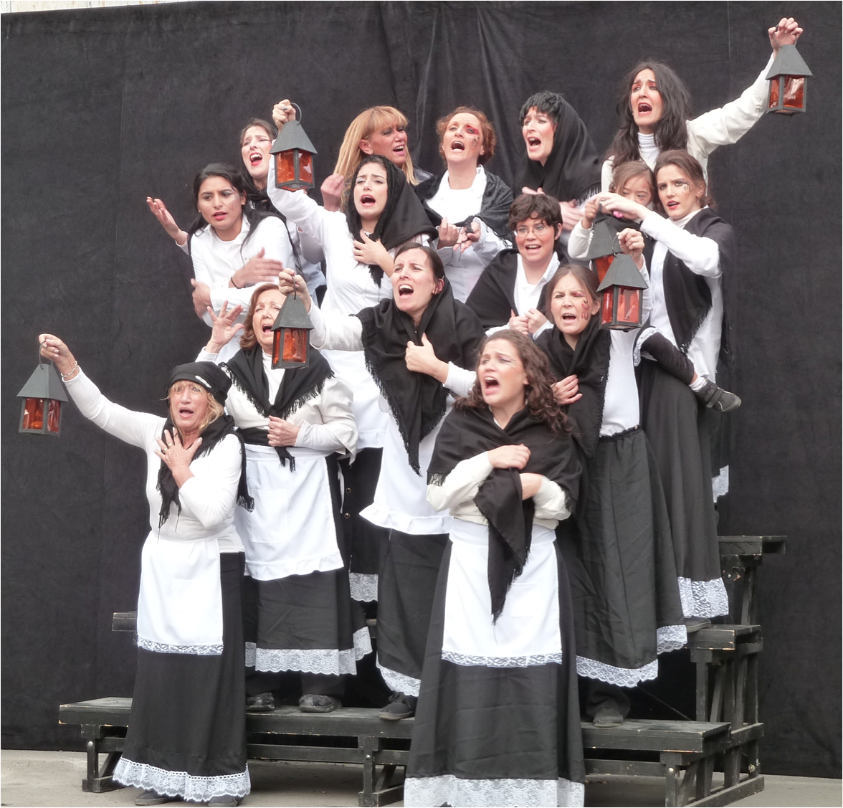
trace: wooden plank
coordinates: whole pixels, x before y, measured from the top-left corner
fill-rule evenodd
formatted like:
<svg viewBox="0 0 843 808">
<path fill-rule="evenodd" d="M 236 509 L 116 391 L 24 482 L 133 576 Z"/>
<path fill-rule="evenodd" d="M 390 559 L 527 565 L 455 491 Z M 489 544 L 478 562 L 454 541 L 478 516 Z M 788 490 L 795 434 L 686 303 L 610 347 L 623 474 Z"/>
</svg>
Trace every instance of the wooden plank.
<svg viewBox="0 0 843 808">
<path fill-rule="evenodd" d="M 784 554 L 786 550 L 786 536 L 781 535 L 777 536 L 718 536 L 718 544 L 721 557 L 728 555 L 750 555 L 773 554 Z"/>
<path fill-rule="evenodd" d="M 700 629 L 688 636 L 688 648 L 694 650 L 735 650 L 741 642 L 760 641 L 761 637 L 761 627 L 757 625 L 723 624 L 717 624 L 710 627 Z"/>
<path fill-rule="evenodd" d="M 729 725 L 721 722 L 694 722 L 670 721 L 650 719 L 646 720 L 627 720 L 619 727 L 597 728 L 586 722 L 582 722 L 583 742 L 584 748 L 662 751 L 701 753 L 708 750 L 710 740 L 722 741 L 728 739 Z"/>
<path fill-rule="evenodd" d="M 114 612 L 112 619 L 112 631 L 117 632 L 136 632 L 137 626 L 137 611 L 130 612 Z"/>
<path fill-rule="evenodd" d="M 396 721 L 384 721 L 378 717 L 380 710 L 376 708 L 342 708 L 326 714 L 301 713 L 295 706 L 283 706 L 270 713 L 246 713 L 246 731 L 270 734 L 320 735 L 356 737 L 367 736 L 385 738 L 411 738 L 414 722 L 413 718 Z"/>
<path fill-rule="evenodd" d="M 111 697 L 63 705 L 59 706 L 59 724 L 91 724 L 109 726 L 127 726 L 131 707 L 131 698 Z"/>
<path fill-rule="evenodd" d="M 363 763 L 363 756 L 357 748 L 345 748 L 299 745 L 251 744 L 247 745 L 247 759 L 285 761 L 346 763 L 359 764 Z"/>
<path fill-rule="evenodd" d="M 733 729 L 730 734 L 730 744 L 734 746 L 747 744 L 753 741 L 756 741 L 764 736 L 764 723 L 755 723 Z"/>
<path fill-rule="evenodd" d="M 758 793 L 764 790 L 764 777 L 762 776 L 747 778 L 740 783 L 729 788 L 723 788 L 715 791 L 709 796 L 697 801 L 690 803 L 691 806 L 723 806 L 731 804 L 747 797 L 753 794 Z"/>
<path fill-rule="evenodd" d="M 369 804 L 375 806 L 383 806 L 390 805 L 403 800 L 404 784 L 390 786 L 373 792 L 370 803 L 365 802 L 366 797 L 364 792 L 358 792 L 358 805 L 363 806 Z"/>
<path fill-rule="evenodd" d="M 593 775 L 597 780 L 601 777 L 610 775 L 664 777 L 665 773 L 665 767 L 662 763 L 653 761 L 638 761 L 591 759 L 584 759 L 584 766 L 586 775 Z"/>
</svg>

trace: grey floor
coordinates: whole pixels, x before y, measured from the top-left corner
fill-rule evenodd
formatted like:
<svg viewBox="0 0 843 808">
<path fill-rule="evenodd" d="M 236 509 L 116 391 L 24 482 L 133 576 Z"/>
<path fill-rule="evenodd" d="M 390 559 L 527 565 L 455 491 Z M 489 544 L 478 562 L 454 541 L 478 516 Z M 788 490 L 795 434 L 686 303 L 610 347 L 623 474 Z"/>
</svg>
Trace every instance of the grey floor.
<svg viewBox="0 0 843 808">
<path fill-rule="evenodd" d="M 87 794 L 81 790 L 81 782 L 85 775 L 85 753 L 12 751 L 4 751 L 0 757 L 0 806 L 132 806 L 138 791 L 130 788 L 99 794 Z M 356 806 L 362 778 L 360 767 L 335 764 L 277 763 L 251 761 L 249 766 L 252 780 L 252 792 L 243 802 L 244 808 L 256 806 Z M 734 804 L 744 806 L 842 806 L 841 780 L 765 775 L 766 790 Z M 633 782 L 628 778 L 610 778 L 586 785 L 586 806 L 660 806 L 664 804 L 663 787 L 659 781 L 650 778 Z"/>
</svg>

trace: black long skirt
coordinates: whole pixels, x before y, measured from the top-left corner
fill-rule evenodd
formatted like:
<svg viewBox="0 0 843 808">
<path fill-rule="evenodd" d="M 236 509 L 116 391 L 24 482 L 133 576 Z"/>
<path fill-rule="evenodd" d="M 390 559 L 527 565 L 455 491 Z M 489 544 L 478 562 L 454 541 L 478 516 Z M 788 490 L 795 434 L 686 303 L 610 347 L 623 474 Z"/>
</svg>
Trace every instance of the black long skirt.
<svg viewBox="0 0 843 808">
<path fill-rule="evenodd" d="M 643 361 L 640 391 L 642 425 L 652 447 L 664 490 L 672 535 L 684 615 L 688 617 L 711 617 L 728 614 L 728 600 L 721 573 L 711 478 L 710 442 L 706 409 L 689 387 L 664 371 L 651 361 Z"/>
<path fill-rule="evenodd" d="M 206 802 L 216 796 L 231 796 L 240 799 L 250 792 L 250 782 L 246 758 L 245 718 L 244 653 L 241 613 L 241 585 L 244 567 L 244 554 L 222 553 L 220 557 L 223 619 L 223 651 L 221 655 L 209 656 L 151 652 L 140 648 L 130 720 L 123 754 L 113 778 L 123 784 L 194 802 Z"/>
<path fill-rule="evenodd" d="M 578 505 L 576 520 L 564 520 L 557 532 L 570 577 L 576 638 L 578 674 L 625 687 L 633 687 L 640 681 L 654 679 L 658 673 L 657 654 L 685 646 L 686 635 L 669 522 L 658 471 L 646 435 L 638 428 L 600 440 L 594 455 L 588 462 L 583 497 Z"/>
<path fill-rule="evenodd" d="M 447 534 L 413 535 L 391 530 L 388 550 L 379 578 L 379 593 L 377 663 L 385 682 L 393 691 L 418 697 L 430 621 L 439 570 L 448 539 Z"/>
<path fill-rule="evenodd" d="M 512 806 L 583 805 L 584 769 L 571 600 L 564 558 L 555 546 L 561 638 L 561 662 L 507 668 L 457 664 L 442 658 L 448 574 L 451 551 L 450 545 L 444 555 L 437 588 L 405 783 L 405 805 Z M 476 574 L 485 584 L 487 572 L 485 567 Z"/>
<path fill-rule="evenodd" d="M 359 515 L 361 510 L 372 504 L 381 467 L 382 448 L 365 448 L 358 453 L 352 464 L 347 460 L 339 461 L 343 479 L 342 524 L 345 545 L 349 550 L 349 573 L 351 596 L 354 600 L 363 602 L 378 601 L 378 576 L 388 549 L 389 530 L 373 524 Z"/>
</svg>

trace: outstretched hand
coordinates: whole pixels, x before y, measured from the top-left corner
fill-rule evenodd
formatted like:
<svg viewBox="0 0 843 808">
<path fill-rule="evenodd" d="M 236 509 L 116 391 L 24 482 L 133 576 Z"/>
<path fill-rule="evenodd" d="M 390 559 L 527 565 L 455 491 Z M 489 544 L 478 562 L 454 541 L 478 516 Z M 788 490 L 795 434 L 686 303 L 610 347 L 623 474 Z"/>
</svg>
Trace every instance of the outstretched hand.
<svg viewBox="0 0 843 808">
<path fill-rule="evenodd" d="M 206 308 L 212 320 L 212 333 L 211 338 L 205 348 L 206 352 L 214 354 L 219 352 L 235 335 L 239 331 L 244 329 L 244 324 L 235 322 L 243 310 L 242 305 L 236 305 L 228 310 L 228 301 L 224 301 L 218 317 L 210 306 Z"/>
<path fill-rule="evenodd" d="M 781 46 L 786 45 L 795 45 L 803 30 L 793 18 L 782 18 L 777 25 L 768 29 L 768 34 L 773 51 L 777 53 Z"/>
<path fill-rule="evenodd" d="M 173 217 L 168 210 L 164 202 L 160 199 L 147 197 L 146 201 L 149 208 L 169 236 L 175 240 L 179 246 L 183 246 L 187 240 L 187 233 L 179 228 Z"/>
<path fill-rule="evenodd" d="M 40 355 L 46 359 L 53 361 L 60 374 L 64 377 L 70 376 L 76 364 L 75 358 L 65 343 L 59 337 L 45 333 L 38 336 L 40 351 Z M 65 378 L 66 382 L 70 378 Z"/>
</svg>

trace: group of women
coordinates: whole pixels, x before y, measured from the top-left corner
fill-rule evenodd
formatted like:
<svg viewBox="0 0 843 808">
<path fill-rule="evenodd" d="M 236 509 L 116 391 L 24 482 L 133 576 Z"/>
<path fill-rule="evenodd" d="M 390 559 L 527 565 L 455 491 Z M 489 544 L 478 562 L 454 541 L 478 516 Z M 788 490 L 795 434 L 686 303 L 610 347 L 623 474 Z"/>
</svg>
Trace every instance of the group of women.
<svg viewBox="0 0 843 808">
<path fill-rule="evenodd" d="M 152 214 L 194 263 L 194 309 L 212 328 L 196 361 L 174 369 L 167 388 L 168 417 L 131 412 L 110 402 L 83 373 L 65 342 L 42 333 L 41 353 L 53 361 L 84 416 L 147 453 L 150 532 L 143 548 L 138 620 L 138 670 L 126 748 L 113 777 L 141 789 L 138 806 L 183 799 L 233 806 L 249 792 L 244 710 L 273 710 L 286 673 L 298 675 L 301 711 L 329 712 L 341 706 L 347 678 L 372 648 L 364 617 L 377 613 L 377 666 L 392 696 L 379 715 L 388 721 L 416 716 L 405 789 L 406 805 L 582 805 L 584 776 L 579 699 L 597 727 L 621 724 L 630 707 L 624 690 L 658 675 L 658 653 L 681 647 L 698 622 L 729 611 L 718 562 L 708 443 L 708 415 L 734 409 L 741 401 L 715 384 L 717 362 L 727 354 L 722 278 L 734 259 L 734 234 L 712 209 L 705 173 L 707 156 L 716 146 L 734 142 L 764 113 L 767 69 L 739 99 L 690 121 L 688 92 L 671 68 L 647 61 L 629 72 L 617 108 L 623 122 L 602 166 L 585 125 L 560 94 L 531 95 L 520 112 L 525 152 L 515 192 L 485 167 L 498 146 L 493 126 L 481 111 L 462 105 L 436 124 L 446 171 L 436 175 L 414 168 L 408 150 L 406 117 L 390 106 L 367 109 L 348 128 L 335 171 L 322 186 L 324 205 L 268 182 L 271 142 L 297 110 L 286 98 L 273 109 L 274 123 L 253 118 L 241 132 L 242 169 L 212 163 L 194 179 L 197 222 L 182 231 L 160 199 L 147 199 Z M 585 261 L 597 221 L 606 221 L 645 279 L 644 328 L 623 332 L 601 326 L 597 273 Z M 312 321 L 310 360 L 304 368 L 272 368 L 273 322 L 289 294 L 299 295 Z M 773 51 L 802 34 L 794 19 L 768 29 Z"/>
</svg>

